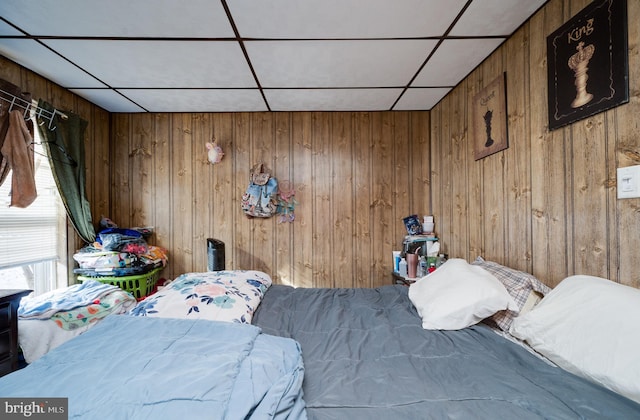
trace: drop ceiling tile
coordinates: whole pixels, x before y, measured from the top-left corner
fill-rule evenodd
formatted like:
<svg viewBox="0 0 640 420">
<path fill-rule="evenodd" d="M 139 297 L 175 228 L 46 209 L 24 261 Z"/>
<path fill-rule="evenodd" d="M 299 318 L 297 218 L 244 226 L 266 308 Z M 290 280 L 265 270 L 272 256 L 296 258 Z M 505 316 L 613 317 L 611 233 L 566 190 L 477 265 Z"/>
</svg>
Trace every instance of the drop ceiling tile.
<svg viewBox="0 0 640 420">
<path fill-rule="evenodd" d="M 264 92 L 272 111 L 360 111 L 389 110 L 403 89 L 393 88 L 386 89 L 266 89 Z"/>
<path fill-rule="evenodd" d="M 37 42 L 29 39 L 20 39 L 0 38 L 0 54 L 13 61 L 64 87 L 78 86 L 89 87 L 104 87 L 106 86 L 88 74 Z"/>
<path fill-rule="evenodd" d="M 221 2 L 208 0 L 190 0 L 186 2 L 179 0 L 123 0 L 41 1 L 3 0 L 0 4 L 0 15 L 32 35 L 77 36 L 133 37 L 234 37 L 233 32 Z"/>
<path fill-rule="evenodd" d="M 122 95 L 111 89 L 70 89 L 70 91 L 80 96 L 110 112 L 129 112 L 133 113 L 138 112 L 144 112 L 145 110 Z"/>
<path fill-rule="evenodd" d="M 267 111 L 267 107 L 258 89 L 138 89 L 119 89 L 121 93 L 151 112 L 242 112 Z"/>
<path fill-rule="evenodd" d="M 257 41 L 245 43 L 247 51 L 262 87 L 266 88 L 281 87 L 391 87 L 406 86 L 435 45 L 435 40 L 352 40 L 350 41 Z"/>
<path fill-rule="evenodd" d="M 274 0 L 266 1 L 244 0 L 232 0 L 228 4 L 241 37 L 275 38 L 386 38 L 438 36 L 444 33 L 465 4 L 465 0 L 387 0 Z"/>
<path fill-rule="evenodd" d="M 190 88 L 241 87 L 257 87 L 241 50 L 237 42 L 189 41 L 124 41 L 102 40 L 46 40 L 47 44 L 81 67 L 110 86 L 116 88 L 146 87 L 165 88 L 179 87 Z"/>
<path fill-rule="evenodd" d="M 510 35 L 530 16 L 548 0 L 475 0 L 470 5 L 450 33 L 451 36 L 489 36 L 493 35 L 500 36 Z"/>
<path fill-rule="evenodd" d="M 429 110 L 435 106 L 451 89 L 449 88 L 408 88 L 393 109 L 396 110 Z"/>
<path fill-rule="evenodd" d="M 0 36 L 6 36 L 25 35 L 13 27 L 5 22 L 0 20 Z"/>
<path fill-rule="evenodd" d="M 432 56 L 413 82 L 411 87 L 452 87 L 456 85 L 476 67 L 493 51 L 505 40 L 501 38 L 489 38 L 485 39 L 451 39 L 445 40 Z"/>
</svg>

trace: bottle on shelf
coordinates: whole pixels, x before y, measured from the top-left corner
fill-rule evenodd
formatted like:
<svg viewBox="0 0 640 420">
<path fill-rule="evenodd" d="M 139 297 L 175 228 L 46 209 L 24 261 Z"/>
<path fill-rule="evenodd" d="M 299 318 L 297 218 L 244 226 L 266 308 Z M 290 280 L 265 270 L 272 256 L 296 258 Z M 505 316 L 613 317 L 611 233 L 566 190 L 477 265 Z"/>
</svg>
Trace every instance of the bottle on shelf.
<svg viewBox="0 0 640 420">
<path fill-rule="evenodd" d="M 407 262 L 405 258 L 401 258 L 400 262 L 399 263 L 399 267 L 398 272 L 401 276 L 406 277 L 407 277 L 408 273 L 408 267 Z"/>
</svg>

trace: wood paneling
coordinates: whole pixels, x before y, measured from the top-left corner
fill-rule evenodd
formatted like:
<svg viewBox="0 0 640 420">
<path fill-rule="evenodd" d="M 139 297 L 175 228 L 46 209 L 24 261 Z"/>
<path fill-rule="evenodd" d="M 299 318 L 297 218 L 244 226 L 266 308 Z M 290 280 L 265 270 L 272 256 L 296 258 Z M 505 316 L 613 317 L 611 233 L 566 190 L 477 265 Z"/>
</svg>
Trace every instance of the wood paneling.
<svg viewBox="0 0 640 420">
<path fill-rule="evenodd" d="M 552 0 L 432 110 L 431 140 L 433 209 L 445 249 L 452 256 L 472 260 L 478 255 L 531 273 L 552 286 L 571 274 L 586 274 L 604 277 L 636 287 L 640 287 L 640 257 L 637 251 L 640 246 L 640 199 L 616 200 L 616 168 L 640 163 L 639 92 L 640 63 L 638 44 L 639 36 L 640 2 L 628 1 L 630 87 L 631 99 L 629 103 L 553 131 L 547 129 L 546 36 L 588 4 L 588 0 Z M 464 137 L 470 126 L 473 94 L 501 72 L 507 72 L 509 149 L 477 161 L 473 160 L 472 143 Z M 462 197 L 467 197 L 468 208 L 464 209 Z"/>
<path fill-rule="evenodd" d="M 276 282 L 298 286 L 333 287 L 371 287 L 391 283 L 391 251 L 400 248 L 405 229 L 401 219 L 410 214 L 429 214 L 429 112 L 332 112 L 271 113 L 176 114 L 113 114 L 111 129 L 111 205 L 109 216 L 121 226 L 154 226 L 155 234 L 150 242 L 168 249 L 170 262 L 163 275 L 169 279 L 188 271 L 206 271 L 206 237 L 225 241 L 226 268 L 263 270 L 271 275 Z M 279 180 L 290 180 L 295 186 L 297 204 L 294 223 L 278 223 L 277 217 L 267 219 L 247 218 L 240 209 L 240 199 L 247 186 L 250 167 L 263 161 Z M 215 137 L 226 154 L 217 165 L 207 164 L 205 143 Z"/>
</svg>

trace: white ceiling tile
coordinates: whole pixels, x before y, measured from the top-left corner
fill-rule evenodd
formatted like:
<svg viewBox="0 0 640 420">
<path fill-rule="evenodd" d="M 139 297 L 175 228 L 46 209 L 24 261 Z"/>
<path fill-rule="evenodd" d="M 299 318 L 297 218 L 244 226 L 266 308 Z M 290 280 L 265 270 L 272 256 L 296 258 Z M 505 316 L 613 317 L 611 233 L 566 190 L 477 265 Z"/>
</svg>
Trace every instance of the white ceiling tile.
<svg viewBox="0 0 640 420">
<path fill-rule="evenodd" d="M 0 20 L 0 36 L 7 36 L 24 35 L 23 33 L 17 30 L 16 29 L 5 22 Z"/>
<path fill-rule="evenodd" d="M 105 85 L 61 57 L 40 44 L 36 41 L 28 39 L 22 39 L 0 38 L 0 53 L 7 58 L 23 66 L 64 87 L 82 86 L 83 87 L 105 87 Z"/>
<path fill-rule="evenodd" d="M 393 109 L 396 110 L 421 110 L 430 109 L 438 103 L 451 89 L 449 88 L 409 88 L 402 96 Z"/>
<path fill-rule="evenodd" d="M 273 87 L 390 87 L 405 86 L 415 74 L 436 43 L 432 40 L 357 40 L 324 42 L 318 41 L 264 41 L 246 42 L 246 48 L 251 61 L 262 86 L 266 88 Z"/>
<path fill-rule="evenodd" d="M 530 16 L 548 0 L 474 0 L 452 30 L 450 36 L 489 36 L 493 35 L 502 36 L 509 36 Z"/>
<path fill-rule="evenodd" d="M 80 96 L 110 112 L 129 112 L 133 113 L 138 112 L 144 112 L 145 110 L 118 93 L 111 89 L 69 89 L 74 93 Z"/>
<path fill-rule="evenodd" d="M 120 92 L 151 112 L 244 112 L 267 111 L 267 107 L 258 89 L 186 89 L 121 89 Z"/>
<path fill-rule="evenodd" d="M 208 0 L 190 0 L 186 2 L 179 0 L 49 0 L 30 1 L 16 0 L 3 0 L 0 4 L 0 15 L 32 35 L 81 36 L 141 37 L 232 37 L 234 34 L 221 2 Z"/>
<path fill-rule="evenodd" d="M 411 87 L 452 87 L 458 84 L 473 69 L 478 65 L 505 40 L 501 38 L 489 38 L 487 39 L 455 39 L 445 40 L 430 59 L 413 82 Z"/>
<path fill-rule="evenodd" d="M 272 89 L 266 89 L 264 93 L 273 111 L 356 111 L 389 110 L 403 89 L 389 88 L 391 89 Z"/>
<path fill-rule="evenodd" d="M 227 87 L 256 87 L 255 82 L 240 48 L 236 42 L 191 41 L 118 41 L 96 40 L 47 40 L 46 43 L 72 61 L 112 87 L 186 87 L 204 88 Z"/>
<path fill-rule="evenodd" d="M 274 0 L 266 1 L 244 0 L 235 0 L 227 2 L 241 37 L 280 38 L 376 38 L 417 37 L 440 36 L 449 26 L 467 1 L 464 0 L 397 0 Z"/>
</svg>

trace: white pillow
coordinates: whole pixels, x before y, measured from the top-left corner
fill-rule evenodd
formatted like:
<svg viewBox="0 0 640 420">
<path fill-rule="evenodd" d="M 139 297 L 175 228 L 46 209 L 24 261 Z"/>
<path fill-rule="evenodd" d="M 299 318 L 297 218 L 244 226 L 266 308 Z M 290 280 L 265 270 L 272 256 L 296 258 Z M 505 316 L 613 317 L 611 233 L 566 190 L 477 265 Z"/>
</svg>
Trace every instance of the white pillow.
<svg viewBox="0 0 640 420">
<path fill-rule="evenodd" d="M 537 351 L 568 371 L 596 382 L 640 403 L 640 360 L 637 352 L 640 347 L 640 290 L 601 278 L 583 275 L 576 275 L 564 279 L 559 285 L 543 298 L 533 310 L 516 318 L 513 323 L 510 331 L 512 335 L 525 341 Z"/>
<path fill-rule="evenodd" d="M 450 259 L 432 273 L 410 285 L 408 295 L 422 319 L 423 329 L 455 330 L 465 328 L 475 324 L 501 310 L 509 309 L 518 312 L 518 306 L 500 281 L 481 267 L 470 265 L 463 259 Z"/>
</svg>

